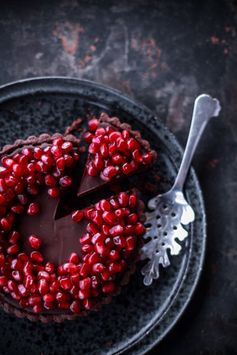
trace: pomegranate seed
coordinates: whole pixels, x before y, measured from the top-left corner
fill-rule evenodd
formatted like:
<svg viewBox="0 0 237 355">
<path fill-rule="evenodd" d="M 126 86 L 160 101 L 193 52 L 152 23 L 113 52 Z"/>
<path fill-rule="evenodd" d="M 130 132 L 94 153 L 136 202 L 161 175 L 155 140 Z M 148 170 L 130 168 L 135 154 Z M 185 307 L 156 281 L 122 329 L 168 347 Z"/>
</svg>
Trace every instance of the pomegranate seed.
<svg viewBox="0 0 237 355">
<path fill-rule="evenodd" d="M 70 152 L 72 150 L 73 146 L 71 142 L 64 142 L 61 147 L 62 147 L 62 150 L 66 153 Z"/>
<path fill-rule="evenodd" d="M 90 271 L 90 266 L 88 264 L 84 263 L 83 263 L 80 270 L 80 274 L 82 277 L 86 277 Z"/>
<path fill-rule="evenodd" d="M 6 157 L 3 157 L 1 160 L 2 165 L 7 168 L 12 168 L 13 164 L 14 164 L 14 160 L 10 158 Z"/>
<path fill-rule="evenodd" d="M 6 186 L 5 181 L 3 178 L 0 178 L 0 191 L 1 193 L 5 191 L 6 190 Z"/>
<path fill-rule="evenodd" d="M 121 272 L 121 268 L 122 269 L 120 264 L 118 263 L 110 263 L 109 266 L 109 272 L 112 274 L 118 274 L 116 273 Z"/>
<path fill-rule="evenodd" d="M 13 259 L 11 262 L 11 269 L 16 270 L 22 270 L 22 266 L 23 266 L 22 262 L 19 258 L 18 256 L 18 259 Z"/>
<path fill-rule="evenodd" d="M 89 146 L 88 151 L 90 154 L 95 154 L 99 152 L 100 148 L 100 144 L 96 142 L 92 142 Z"/>
<path fill-rule="evenodd" d="M 52 281 L 51 280 L 51 277 L 49 273 L 46 271 L 42 270 L 38 272 L 38 277 L 39 279 L 43 278 L 44 279 L 48 282 Z"/>
<path fill-rule="evenodd" d="M 129 196 L 129 207 L 131 208 L 135 208 L 135 207 L 137 204 L 137 199 L 136 195 L 133 194 Z"/>
<path fill-rule="evenodd" d="M 110 281 L 112 282 L 107 282 L 103 285 L 102 290 L 104 293 L 113 293 L 115 290 L 115 286 L 114 282 Z"/>
<path fill-rule="evenodd" d="M 94 249 L 93 245 L 89 244 L 84 244 L 82 247 L 82 251 L 85 253 L 89 253 L 93 251 Z"/>
<path fill-rule="evenodd" d="M 28 256 L 24 253 L 20 253 L 18 256 L 18 259 L 24 263 L 25 263 L 29 260 Z"/>
<path fill-rule="evenodd" d="M 98 136 L 104 136 L 106 132 L 104 128 L 102 127 L 101 127 L 97 128 L 97 130 L 95 131 L 95 135 Z"/>
<path fill-rule="evenodd" d="M 115 142 L 111 144 L 110 143 L 108 148 L 109 152 L 109 155 L 112 156 L 116 153 L 118 148 L 116 143 Z"/>
<path fill-rule="evenodd" d="M 33 282 L 33 277 L 31 275 L 27 275 L 24 279 L 23 283 L 26 289 L 30 289 L 33 284 L 34 280 Z"/>
<path fill-rule="evenodd" d="M 63 138 L 62 137 L 58 137 L 54 139 L 53 144 L 55 146 L 61 146 L 64 142 Z"/>
<path fill-rule="evenodd" d="M 126 246 L 126 241 L 124 237 L 122 236 L 117 236 L 113 238 L 113 241 L 114 243 L 120 250 Z"/>
<path fill-rule="evenodd" d="M 12 168 L 15 175 L 20 176 L 21 176 L 25 173 L 25 169 L 24 166 L 23 166 L 19 164 L 13 164 L 13 168 Z"/>
<path fill-rule="evenodd" d="M 49 287 L 47 281 L 44 279 L 40 279 L 38 285 L 38 289 L 41 295 L 44 295 L 48 293 L 49 289 Z"/>
<path fill-rule="evenodd" d="M 60 178 L 59 183 L 62 187 L 67 187 L 71 185 L 72 183 L 72 178 L 68 176 L 62 176 L 64 177 Z"/>
<path fill-rule="evenodd" d="M 76 314 L 80 313 L 80 305 L 79 301 L 76 300 L 72 302 L 70 306 L 70 310 L 74 313 Z"/>
<path fill-rule="evenodd" d="M 135 227 L 135 233 L 139 235 L 140 235 L 144 234 L 145 230 L 145 226 L 144 228 L 143 224 L 139 223 L 137 223 Z"/>
<path fill-rule="evenodd" d="M 15 244 L 7 248 L 7 253 L 11 255 L 17 254 L 19 251 L 19 245 Z"/>
<path fill-rule="evenodd" d="M 141 153 L 139 149 L 137 149 L 133 151 L 132 155 L 135 162 L 140 163 L 143 161 L 143 158 Z"/>
<path fill-rule="evenodd" d="M 117 165 L 121 165 L 121 164 L 125 163 L 126 160 L 125 159 L 121 154 L 117 153 L 118 154 L 114 154 L 112 157 L 112 160 L 113 164 Z"/>
<path fill-rule="evenodd" d="M 0 253 L 0 267 L 4 265 L 5 261 L 5 257 L 3 253 Z"/>
<path fill-rule="evenodd" d="M 36 313 L 41 313 L 43 309 L 42 305 L 40 304 L 36 304 L 38 305 L 34 305 L 33 308 L 33 312 Z"/>
<path fill-rule="evenodd" d="M 122 133 L 122 137 L 125 141 L 126 140 L 130 137 L 130 135 L 129 131 L 125 130 L 123 130 Z"/>
<path fill-rule="evenodd" d="M 88 299 L 84 299 L 83 301 L 83 305 L 85 309 L 89 310 L 93 309 L 93 302 L 92 301 Z"/>
<path fill-rule="evenodd" d="M 118 199 L 118 200 L 120 204 L 122 207 L 126 207 L 127 206 L 129 201 L 129 197 L 127 193 L 123 192 L 121 192 L 120 194 L 119 192 Z"/>
<path fill-rule="evenodd" d="M 57 198 L 59 196 L 60 192 L 60 190 L 56 187 L 55 187 L 48 189 L 48 191 L 49 196 L 51 196 L 53 198 Z"/>
<path fill-rule="evenodd" d="M 65 162 L 66 167 L 71 167 L 72 166 L 74 162 L 72 157 L 69 155 L 65 154 L 64 156 Z"/>
<path fill-rule="evenodd" d="M 56 184 L 56 180 L 54 176 L 50 175 L 46 175 L 45 178 L 45 184 L 50 187 L 54 187 Z"/>
<path fill-rule="evenodd" d="M 153 156 L 152 152 L 149 152 L 143 155 L 143 161 L 145 164 L 149 164 L 152 163 L 153 159 Z"/>
<path fill-rule="evenodd" d="M 111 132 L 109 135 L 109 140 L 110 142 L 114 142 L 118 139 L 121 138 L 121 133 L 117 131 L 113 131 L 115 132 Z"/>
<path fill-rule="evenodd" d="M 40 207 L 39 203 L 35 202 L 34 202 L 30 204 L 27 210 L 27 214 L 32 216 L 37 214 L 39 212 L 40 208 Z"/>
<path fill-rule="evenodd" d="M 59 302 L 66 302 L 68 301 L 68 297 L 66 293 L 62 292 L 58 292 L 56 295 L 56 300 Z"/>
<path fill-rule="evenodd" d="M 5 182 L 8 187 L 12 187 L 16 186 L 18 182 L 18 178 L 16 176 L 10 175 L 8 176 L 6 176 L 5 181 Z"/>
<path fill-rule="evenodd" d="M 79 282 L 79 286 L 81 290 L 85 291 L 90 289 L 91 285 L 91 281 L 90 277 L 88 277 L 84 279 Z"/>
<path fill-rule="evenodd" d="M 67 263 L 63 264 L 63 269 L 68 273 L 72 274 L 76 272 L 77 272 L 77 266 L 75 264 L 68 262 L 70 263 Z"/>
<path fill-rule="evenodd" d="M 37 263 L 42 263 L 43 261 L 43 257 L 41 253 L 37 251 L 32 251 L 34 252 L 31 252 L 30 256 L 31 260 Z"/>
<path fill-rule="evenodd" d="M 65 289 L 66 290 L 70 289 L 72 285 L 70 279 L 71 278 L 65 277 L 67 278 L 63 278 L 60 280 L 60 284 L 61 288 Z"/>
<path fill-rule="evenodd" d="M 88 263 L 89 265 L 93 265 L 98 262 L 100 261 L 100 257 L 99 256 L 97 253 L 93 252 L 89 257 L 88 259 Z"/>
<path fill-rule="evenodd" d="M 19 284 L 21 285 L 18 285 L 18 290 L 21 296 L 22 295 L 23 297 L 27 296 L 28 292 L 24 285 L 23 284 Z"/>
<path fill-rule="evenodd" d="M 90 296 L 90 290 L 79 290 L 78 296 L 80 300 L 81 298 L 81 300 L 88 299 Z"/>
<path fill-rule="evenodd" d="M 113 198 L 111 198 L 110 201 L 110 203 L 113 208 L 113 209 L 117 209 L 121 206 L 120 205 L 117 199 Z"/>
<path fill-rule="evenodd" d="M 43 151 L 40 147 L 36 147 L 35 146 L 34 151 L 33 155 L 34 153 L 34 158 L 38 160 L 41 159 L 42 153 L 43 155 Z"/>
<path fill-rule="evenodd" d="M 88 233 L 90 233 L 94 235 L 94 234 L 98 233 L 98 231 L 97 227 L 94 223 L 90 222 L 87 224 L 87 225 L 86 229 Z"/>
<path fill-rule="evenodd" d="M 116 250 L 111 250 L 109 256 L 110 259 L 114 261 L 116 261 L 120 259 L 120 255 L 118 251 Z"/>
<path fill-rule="evenodd" d="M 34 235 L 30 235 L 32 236 L 29 236 L 28 240 L 30 245 L 33 249 L 39 249 L 39 247 L 40 247 L 42 243 L 41 239 Z"/>
<path fill-rule="evenodd" d="M 105 240 L 105 242 L 104 242 L 106 246 L 110 249 L 112 249 L 114 246 L 113 240 L 109 237 L 108 236 Z"/>
<path fill-rule="evenodd" d="M 104 177 L 109 179 L 109 180 L 113 178 L 116 174 L 117 176 L 117 174 L 119 170 L 119 168 L 115 166 L 110 166 L 106 167 L 103 171 L 103 175 Z"/>
<path fill-rule="evenodd" d="M 12 231 L 9 236 L 9 242 L 12 244 L 16 244 L 17 242 L 20 238 L 20 233 L 16 231 Z"/>
<path fill-rule="evenodd" d="M 53 165 L 54 161 L 54 158 L 53 160 L 52 156 L 44 154 L 41 156 L 41 160 L 47 167 L 51 167 Z"/>
<path fill-rule="evenodd" d="M 104 161 L 97 153 L 95 157 L 93 164 L 94 162 L 94 168 L 99 171 L 101 171 L 104 167 Z"/>
<path fill-rule="evenodd" d="M 13 292 L 18 292 L 17 282 L 16 284 L 16 282 L 12 280 L 8 280 L 7 285 L 8 289 Z"/>
<path fill-rule="evenodd" d="M 7 285 L 7 281 L 8 281 L 6 277 L 4 276 L 0 276 L 0 287 L 2 288 Z"/>
<path fill-rule="evenodd" d="M 104 281 L 108 281 L 111 277 L 111 275 L 109 271 L 108 270 L 104 270 L 101 274 L 101 276 Z"/>
<path fill-rule="evenodd" d="M 56 165 L 59 170 L 62 171 L 65 169 L 65 161 L 63 157 L 61 157 L 56 160 Z"/>
<path fill-rule="evenodd" d="M 16 194 L 22 194 L 22 193 L 24 190 L 24 186 L 23 182 L 19 182 L 15 185 L 14 189 Z"/>
<path fill-rule="evenodd" d="M 101 242 L 97 242 L 95 245 L 95 249 L 97 253 L 103 257 L 106 257 L 109 253 L 109 249 Z"/>
<path fill-rule="evenodd" d="M 58 292 L 59 288 L 59 282 L 57 281 L 53 281 L 51 285 L 50 286 L 50 292 L 54 293 Z"/>
<path fill-rule="evenodd" d="M 89 233 L 86 233 L 85 235 L 80 238 L 80 242 L 82 245 L 85 244 L 90 243 L 91 239 L 91 237 Z"/>
<path fill-rule="evenodd" d="M 129 163 L 126 163 L 122 165 L 122 172 L 126 175 L 127 175 L 134 171 L 134 170 L 133 166 Z"/>
<path fill-rule="evenodd" d="M 48 293 L 46 294 L 44 294 L 43 298 L 44 302 L 48 304 L 49 303 L 53 303 L 55 300 L 55 295 Z"/>
<path fill-rule="evenodd" d="M 118 236 L 118 235 L 122 234 L 124 229 L 123 226 L 119 225 L 116 225 L 110 229 L 110 233 L 114 238 L 114 236 Z"/>
<path fill-rule="evenodd" d="M 97 170 L 94 165 L 90 163 L 87 167 L 87 172 L 89 176 L 96 176 L 97 174 Z"/>
<path fill-rule="evenodd" d="M 88 123 L 89 130 L 93 132 L 95 132 L 99 125 L 99 121 L 96 119 L 91 119 Z"/>
<path fill-rule="evenodd" d="M 106 236 L 98 232 L 97 234 L 96 232 L 95 236 L 94 234 L 91 240 L 92 243 L 95 244 L 98 242 L 103 243 L 106 237 Z M 93 248 L 92 249 L 93 251 Z"/>
<path fill-rule="evenodd" d="M 69 258 L 69 263 L 71 263 L 78 264 L 79 260 L 79 259 L 78 255 L 74 252 L 72 253 L 71 254 Z"/>
<path fill-rule="evenodd" d="M 104 199 L 100 201 L 99 204 L 99 208 L 103 211 L 107 211 L 107 212 L 111 210 L 111 207 L 109 201 L 108 201 Z"/>
<path fill-rule="evenodd" d="M 83 219 L 84 215 L 83 211 L 77 210 L 73 212 L 72 215 L 72 220 L 76 222 L 79 222 Z"/>
<path fill-rule="evenodd" d="M 102 216 L 105 222 L 110 225 L 114 225 L 115 221 L 116 223 L 117 218 L 114 212 L 110 211 L 105 211 Z"/>
<path fill-rule="evenodd" d="M 92 133 L 88 131 L 89 132 L 85 132 L 83 136 L 85 142 L 87 143 L 91 143 L 93 136 L 93 134 Z"/>
<path fill-rule="evenodd" d="M 133 213 L 129 215 L 127 219 L 127 223 L 132 224 L 136 224 L 138 220 L 138 217 L 136 213 Z"/>
<path fill-rule="evenodd" d="M 45 266 L 45 271 L 51 274 L 54 272 L 55 268 L 54 264 L 51 262 L 47 262 Z"/>
<path fill-rule="evenodd" d="M 41 296 L 33 295 L 34 296 L 30 296 L 28 302 L 29 300 L 29 304 L 32 306 L 35 306 L 40 304 L 41 302 Z"/>
<path fill-rule="evenodd" d="M 140 144 L 138 142 L 135 138 L 129 138 L 127 141 L 127 145 L 129 149 L 134 151 L 135 150 L 140 148 Z"/>
<path fill-rule="evenodd" d="M 135 237 L 131 236 L 130 236 L 126 238 L 126 250 L 131 251 L 135 249 L 136 240 Z"/>
</svg>

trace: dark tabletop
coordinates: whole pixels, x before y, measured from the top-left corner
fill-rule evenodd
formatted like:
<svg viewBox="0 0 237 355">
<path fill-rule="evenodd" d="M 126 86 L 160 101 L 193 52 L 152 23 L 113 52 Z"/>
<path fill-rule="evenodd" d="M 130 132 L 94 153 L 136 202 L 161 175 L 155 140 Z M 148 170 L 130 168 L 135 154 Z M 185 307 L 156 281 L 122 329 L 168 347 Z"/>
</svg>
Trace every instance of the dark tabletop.
<svg viewBox="0 0 237 355">
<path fill-rule="evenodd" d="M 184 146 L 188 132 L 193 102 L 196 95 L 205 92 L 215 96 L 221 100 L 222 110 L 220 118 L 212 121 L 208 127 L 195 159 L 194 164 L 204 194 L 208 227 L 208 236 L 205 266 L 200 283 L 193 299 L 183 317 L 171 332 L 151 354 L 194 354 L 237 354 L 237 223 L 236 219 L 237 203 L 237 20 L 237 2 L 220 0 L 186 1 L 154 1 L 150 0 L 124 1 L 78 1 L 74 0 L 42 1 L 1 1 L 0 16 L 0 84 L 23 78 L 39 76 L 60 75 L 93 80 L 114 87 L 148 106 L 170 129 L 176 136 L 180 143 Z"/>
</svg>

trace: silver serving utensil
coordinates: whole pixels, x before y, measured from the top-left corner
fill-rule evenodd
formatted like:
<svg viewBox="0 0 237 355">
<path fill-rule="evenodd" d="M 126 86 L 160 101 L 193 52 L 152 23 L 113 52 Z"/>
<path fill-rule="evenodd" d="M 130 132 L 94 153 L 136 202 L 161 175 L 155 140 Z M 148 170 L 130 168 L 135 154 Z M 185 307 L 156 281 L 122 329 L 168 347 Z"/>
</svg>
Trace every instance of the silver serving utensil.
<svg viewBox="0 0 237 355">
<path fill-rule="evenodd" d="M 144 285 L 148 286 L 152 284 L 153 279 L 158 279 L 159 275 L 159 270 L 160 264 L 164 267 L 170 266 L 170 262 L 168 254 L 169 249 L 171 255 L 178 255 L 182 249 L 180 244 L 176 241 L 182 242 L 188 235 L 188 232 L 184 229 L 182 225 L 187 225 L 195 220 L 195 214 L 192 208 L 186 200 L 183 194 L 183 188 L 193 156 L 204 129 L 210 118 L 218 116 L 221 108 L 219 101 L 206 94 L 202 94 L 196 98 L 194 105 L 192 120 L 188 138 L 180 168 L 173 187 L 167 192 L 149 200 L 148 207 L 151 211 L 146 213 L 147 220 L 145 224 L 146 228 L 146 232 L 144 236 L 144 240 L 150 240 L 142 246 L 141 255 L 142 260 L 149 259 L 147 263 L 142 269 L 143 281 Z"/>
</svg>

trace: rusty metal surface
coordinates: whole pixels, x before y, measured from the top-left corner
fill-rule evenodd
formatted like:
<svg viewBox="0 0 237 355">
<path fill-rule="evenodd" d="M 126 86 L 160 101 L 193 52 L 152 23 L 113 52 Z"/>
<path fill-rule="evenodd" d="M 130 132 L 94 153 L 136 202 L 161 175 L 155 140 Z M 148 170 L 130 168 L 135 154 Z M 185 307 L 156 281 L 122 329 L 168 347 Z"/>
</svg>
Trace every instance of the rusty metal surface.
<svg viewBox="0 0 237 355">
<path fill-rule="evenodd" d="M 0 84 L 22 78 L 46 75 L 63 75 L 94 80 L 113 87 L 122 91 L 151 108 L 176 135 L 180 142 L 184 145 L 188 130 L 194 97 L 201 92 L 207 92 L 220 99 L 223 107 L 220 120 L 212 123 L 208 128 L 194 163 L 205 196 L 208 227 L 208 239 L 206 264 L 201 282 L 195 296 L 182 320 L 178 323 L 172 332 L 153 352 L 161 354 L 235 354 L 237 347 L 237 282 L 236 275 L 237 269 L 236 216 L 237 202 L 235 189 L 237 185 L 237 121 L 236 117 L 237 105 L 237 43 L 236 39 L 237 23 L 237 6 L 235 1 L 185 1 L 177 2 L 173 0 L 151 1 L 142 0 L 132 1 L 79 1 L 73 0 L 47 1 L 43 0 L 39 2 L 23 1 L 2 2 L 0 14 L 0 62 L 1 66 Z"/>
</svg>

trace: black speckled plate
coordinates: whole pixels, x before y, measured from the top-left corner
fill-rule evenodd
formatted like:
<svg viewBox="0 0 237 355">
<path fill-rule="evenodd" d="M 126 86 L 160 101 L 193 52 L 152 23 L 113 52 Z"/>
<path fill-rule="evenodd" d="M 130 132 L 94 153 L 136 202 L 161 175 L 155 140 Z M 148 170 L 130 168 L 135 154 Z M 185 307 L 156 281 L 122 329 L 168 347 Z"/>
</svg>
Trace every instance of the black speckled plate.
<svg viewBox="0 0 237 355">
<path fill-rule="evenodd" d="M 190 228 L 189 235 L 182 253 L 177 257 L 173 257 L 171 266 L 165 270 L 162 270 L 160 279 L 148 288 L 143 286 L 139 267 L 131 282 L 118 297 L 114 299 L 112 304 L 104 306 L 100 312 L 72 321 L 68 321 L 61 324 L 49 324 L 33 323 L 24 319 L 19 319 L 0 311 L 0 342 L 1 354 L 84 354 L 96 355 L 109 354 L 142 354 L 149 350 L 163 338 L 179 319 L 187 305 L 194 291 L 201 272 L 204 256 L 206 235 L 205 226 L 205 215 L 201 191 L 195 173 L 191 171 L 186 186 L 187 197 L 196 214 L 196 219 Z M 153 146 L 160 153 L 156 168 L 161 176 L 160 190 L 165 190 L 171 185 L 180 162 L 182 151 L 174 137 L 154 115 L 146 108 L 140 104 L 134 102 L 119 92 L 91 82 L 65 78 L 39 78 L 21 81 L 4 86 L 0 88 L 0 146 L 10 143 L 19 138 L 25 138 L 30 135 L 40 133 L 62 131 L 74 119 L 89 113 L 98 113 L 103 111 L 120 116 L 122 120 L 132 123 L 133 127 L 140 129 Z M 150 176 L 150 183 L 154 185 L 159 183 Z"/>
</svg>

